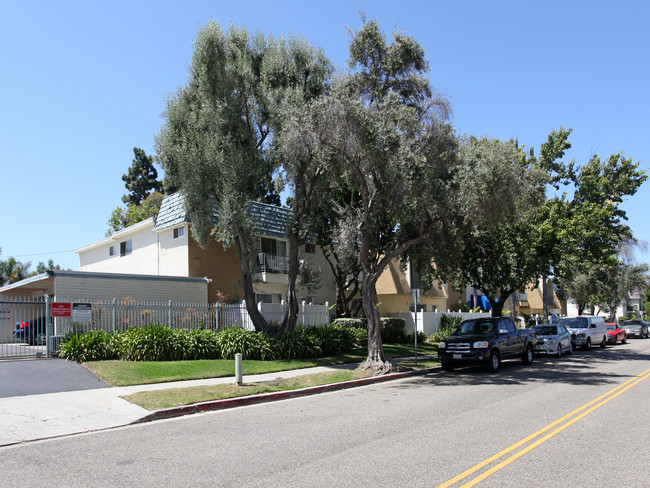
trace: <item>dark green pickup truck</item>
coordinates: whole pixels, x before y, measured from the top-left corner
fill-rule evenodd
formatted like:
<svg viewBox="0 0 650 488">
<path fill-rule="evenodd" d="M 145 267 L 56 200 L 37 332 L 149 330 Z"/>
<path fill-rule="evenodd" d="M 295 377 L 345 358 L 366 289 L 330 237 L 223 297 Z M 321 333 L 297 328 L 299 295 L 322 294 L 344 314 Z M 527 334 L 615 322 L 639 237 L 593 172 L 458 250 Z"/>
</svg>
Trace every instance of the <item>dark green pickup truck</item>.
<svg viewBox="0 0 650 488">
<path fill-rule="evenodd" d="M 489 372 L 497 372 L 503 359 L 520 358 L 524 364 L 531 364 L 533 360 L 533 353 L 536 340 L 535 332 L 528 329 L 518 329 L 510 317 L 489 317 L 466 320 L 458 327 L 452 336 L 441 341 L 439 345 L 438 356 L 444 370 L 450 371 L 457 367 L 478 364 L 483 365 Z"/>
</svg>

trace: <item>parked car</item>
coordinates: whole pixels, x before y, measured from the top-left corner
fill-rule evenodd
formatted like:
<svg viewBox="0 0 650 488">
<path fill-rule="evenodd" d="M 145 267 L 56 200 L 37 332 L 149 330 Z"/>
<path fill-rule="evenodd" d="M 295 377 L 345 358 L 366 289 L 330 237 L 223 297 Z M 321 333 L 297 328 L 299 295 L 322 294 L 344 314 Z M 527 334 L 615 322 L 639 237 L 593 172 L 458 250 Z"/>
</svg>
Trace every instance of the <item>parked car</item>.
<svg viewBox="0 0 650 488">
<path fill-rule="evenodd" d="M 458 366 L 477 364 L 483 365 L 490 372 L 498 372 L 502 359 L 520 358 L 524 364 L 531 364 L 533 360 L 533 354 L 535 343 L 535 331 L 528 329 L 517 329 L 512 319 L 508 317 L 492 317 L 490 318 L 472 319 L 462 322 L 451 337 L 445 339 L 439 343 L 438 357 L 444 370 L 449 371 Z"/>
<path fill-rule="evenodd" d="M 648 338 L 648 325 L 645 321 L 641 320 L 627 320 L 623 322 L 622 327 L 626 332 L 628 337 Z"/>
<path fill-rule="evenodd" d="M 593 345 L 599 344 L 601 348 L 605 348 L 607 344 L 607 329 L 603 318 L 596 316 L 578 316 L 576 317 L 564 317 L 559 319 L 558 323 L 566 327 L 571 334 L 572 338 L 573 347 L 582 347 L 586 350 L 591 350 Z"/>
<path fill-rule="evenodd" d="M 606 323 L 607 329 L 608 339 L 608 343 L 616 345 L 619 342 L 623 344 L 627 342 L 627 332 L 616 323 Z"/>
<path fill-rule="evenodd" d="M 16 327 L 13 332 L 14 342 L 26 342 L 31 345 L 42 345 L 46 344 L 47 322 L 47 317 L 41 317 L 25 322 L 20 322 L 16 323 Z"/>
<path fill-rule="evenodd" d="M 535 348 L 535 352 L 541 354 L 561 356 L 566 353 L 571 354 L 573 350 L 571 338 L 571 333 L 567 330 L 565 326 L 557 324 L 541 324 L 533 327 L 537 340 Z"/>
</svg>

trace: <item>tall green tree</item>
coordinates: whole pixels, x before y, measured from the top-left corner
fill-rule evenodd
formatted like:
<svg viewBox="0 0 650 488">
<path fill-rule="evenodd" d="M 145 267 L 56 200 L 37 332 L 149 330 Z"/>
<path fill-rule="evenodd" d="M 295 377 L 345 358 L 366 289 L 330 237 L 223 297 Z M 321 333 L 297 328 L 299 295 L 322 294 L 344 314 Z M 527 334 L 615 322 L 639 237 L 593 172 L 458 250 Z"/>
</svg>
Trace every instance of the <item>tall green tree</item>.
<svg viewBox="0 0 650 488">
<path fill-rule="evenodd" d="M 330 95 L 314 104 L 310 124 L 311 134 L 324 158 L 332 162 L 332 181 L 340 181 L 360 198 L 357 205 L 341 204 L 335 235 L 339 254 L 353 257 L 362 273 L 361 295 L 364 312 L 368 320 L 368 356 L 361 367 L 382 373 L 392 370 L 394 365 L 384 353 L 381 337 L 381 324 L 377 305 L 376 282 L 391 260 L 402 257 L 410 249 L 432 238 L 447 219 L 456 145 L 453 128 L 445 122 L 449 107 L 445 99 L 434 94 L 426 75 L 428 68 L 423 49 L 412 37 L 396 30 L 390 43 L 375 20 L 364 21 L 361 29 L 353 34 L 350 44 L 349 73 L 334 85 Z"/>
<path fill-rule="evenodd" d="M 464 219 L 456 226 L 457 242 L 437 265 L 438 276 L 460 284 L 467 283 L 480 290 L 490 299 L 495 317 L 500 315 L 509 296 L 540 278 L 570 279 L 579 274 L 614 265 L 617 245 L 629 236 L 629 228 L 624 224 L 625 212 L 618 206 L 625 196 L 632 196 L 647 177 L 631 159 L 615 155 L 602 162 L 596 155 L 583 167 L 562 163 L 562 157 L 570 145 L 568 138 L 570 130 L 561 129 L 551 133 L 541 149 L 539 157 L 516 148 L 520 155 L 516 157 L 505 151 L 495 160 L 483 149 L 477 152 L 464 145 L 460 156 L 467 164 L 461 165 L 462 169 L 484 167 L 488 170 L 472 170 L 473 180 L 461 176 L 460 180 Z M 548 199 L 543 194 L 548 184 L 558 189 L 566 188 L 563 193 Z M 515 175 L 520 171 L 531 183 L 526 186 Z M 517 182 L 510 190 L 504 187 L 504 182 Z M 489 141 L 470 141 L 470 146 L 478 142 L 484 147 Z M 585 293 L 589 280 L 582 280 Z M 573 199 L 568 196 L 568 189 L 573 189 Z M 506 166 L 494 164 L 499 159 Z M 468 191 L 473 196 L 467 201 Z"/>
<path fill-rule="evenodd" d="M 291 56 L 295 52 L 287 40 L 268 38 L 260 33 L 250 36 L 246 30 L 232 25 L 226 33 L 213 21 L 200 30 L 195 43 L 188 81 L 167 103 L 165 122 L 156 140 L 157 153 L 165 171 L 179 187 L 184 196 L 191 222 L 192 234 L 200 245 L 207 246 L 210 233 L 227 247 L 234 244 L 238 251 L 242 276 L 243 294 L 250 317 L 257 330 L 266 331 L 268 326 L 255 304 L 251 269 L 255 259 L 252 226 L 246 211 L 249 202 L 259 199 L 261 185 L 268 185 L 274 173 L 276 163 L 269 151 L 274 134 L 276 117 L 289 89 L 311 80 L 308 74 L 296 70 L 299 61 Z M 218 222 L 214 226 L 213 209 L 216 204 L 218 208 Z M 309 49 L 298 51 L 311 56 Z M 306 60 L 304 66 L 310 67 L 310 61 Z"/>
<path fill-rule="evenodd" d="M 468 285 L 482 292 L 490 300 L 493 316 L 500 316 L 509 297 L 544 274 L 544 267 L 553 257 L 555 249 L 538 245 L 547 229 L 537 226 L 541 214 L 536 213 L 545 202 L 545 189 L 551 178 L 548 172 L 531 153 L 527 154 L 514 140 L 502 141 L 485 137 L 480 138 L 470 137 L 461 146 L 459 153 L 460 160 L 458 182 L 458 204 L 460 216 L 455 227 L 456 237 L 452 242 L 447 241 L 447 251 L 437 261 L 432 274 L 440 279 L 463 286 Z M 566 137 L 565 133 L 553 133 L 547 143 L 554 146 L 558 140 Z"/>
<path fill-rule="evenodd" d="M 112 212 L 107 224 L 108 224 L 108 229 L 105 236 L 110 236 L 115 232 L 152 217 L 156 217 L 161 207 L 164 195 L 158 192 L 153 192 L 144 198 L 141 203 L 137 205 L 129 203 L 126 207 L 118 207 Z"/>
<path fill-rule="evenodd" d="M 158 179 L 157 171 L 154 166 L 154 160 L 153 156 L 147 156 L 144 150 L 134 147 L 133 149 L 134 157 L 127 173 L 122 176 L 122 179 L 125 183 L 125 187 L 129 190 L 129 194 L 123 196 L 122 201 L 128 204 L 137 206 L 152 192 L 163 192 L 163 184 Z"/>
<path fill-rule="evenodd" d="M 268 56 L 267 79 L 270 86 L 273 105 L 271 124 L 274 132 L 272 149 L 284 183 L 291 195 L 292 220 L 287 231 L 289 243 L 288 270 L 286 289 L 286 309 L 281 326 L 283 330 L 294 331 L 299 307 L 296 290 L 296 286 L 300 272 L 307 273 L 306 262 L 301 263 L 299 250 L 318 229 L 319 216 L 328 206 L 328 192 L 330 185 L 328 178 L 328 162 L 311 142 L 309 135 L 303 128 L 314 102 L 325 95 L 333 67 L 322 51 L 314 48 L 303 39 L 289 38 L 274 42 L 273 56 Z"/>
<path fill-rule="evenodd" d="M 30 262 L 24 263 L 17 260 L 13 257 L 10 257 L 5 260 L 0 262 L 0 286 L 11 284 L 22 280 L 28 277 L 31 264 Z"/>
</svg>

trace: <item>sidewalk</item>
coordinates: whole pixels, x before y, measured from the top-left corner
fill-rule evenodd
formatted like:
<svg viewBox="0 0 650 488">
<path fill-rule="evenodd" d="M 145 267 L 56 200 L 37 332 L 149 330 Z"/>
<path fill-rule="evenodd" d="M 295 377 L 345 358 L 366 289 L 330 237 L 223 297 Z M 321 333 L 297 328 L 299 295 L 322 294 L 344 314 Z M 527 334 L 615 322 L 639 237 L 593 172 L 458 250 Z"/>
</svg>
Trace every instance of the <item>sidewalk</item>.
<svg viewBox="0 0 650 488">
<path fill-rule="evenodd" d="M 0 398 L 0 447 L 25 442 L 118 427 L 138 422 L 165 418 L 221 408 L 225 408 L 286 398 L 372 383 L 430 372 L 429 369 L 369 378 L 352 382 L 342 386 L 330 385 L 312 388 L 307 391 L 297 390 L 260 395 L 254 397 L 243 397 L 163 410 L 156 412 L 152 412 L 128 402 L 119 397 L 137 392 L 173 388 L 230 383 L 235 381 L 234 377 L 230 377 L 122 387 L 114 387 L 89 390 Z M 357 364 L 341 365 L 311 368 L 256 375 L 244 376 L 244 382 L 267 381 L 338 369 L 355 369 Z"/>
</svg>

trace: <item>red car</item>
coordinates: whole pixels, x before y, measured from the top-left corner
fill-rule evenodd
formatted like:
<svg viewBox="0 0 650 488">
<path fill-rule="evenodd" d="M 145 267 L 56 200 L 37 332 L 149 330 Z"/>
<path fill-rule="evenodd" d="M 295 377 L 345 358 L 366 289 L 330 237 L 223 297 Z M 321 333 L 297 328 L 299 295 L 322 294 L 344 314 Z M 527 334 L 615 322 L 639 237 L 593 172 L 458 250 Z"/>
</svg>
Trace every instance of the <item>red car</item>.
<svg viewBox="0 0 650 488">
<path fill-rule="evenodd" d="M 619 342 L 623 344 L 627 343 L 627 333 L 624 329 L 620 328 L 619 324 L 615 323 L 606 323 L 607 329 L 607 342 L 610 344 L 616 344 Z"/>
</svg>

